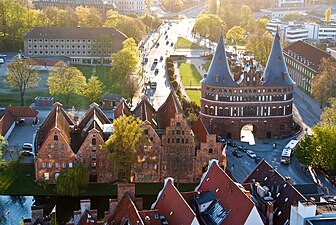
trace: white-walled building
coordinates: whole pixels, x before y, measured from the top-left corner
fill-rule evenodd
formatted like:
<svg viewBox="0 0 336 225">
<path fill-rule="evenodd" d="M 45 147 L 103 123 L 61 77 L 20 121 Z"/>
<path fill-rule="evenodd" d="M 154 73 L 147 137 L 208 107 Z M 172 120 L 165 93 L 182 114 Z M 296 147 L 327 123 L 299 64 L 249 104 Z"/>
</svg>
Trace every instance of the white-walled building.
<svg viewBox="0 0 336 225">
<path fill-rule="evenodd" d="M 122 12 L 126 14 L 134 14 L 141 15 L 145 9 L 146 6 L 145 1 L 146 0 L 115 0 L 115 3 L 118 11 Z"/>
</svg>

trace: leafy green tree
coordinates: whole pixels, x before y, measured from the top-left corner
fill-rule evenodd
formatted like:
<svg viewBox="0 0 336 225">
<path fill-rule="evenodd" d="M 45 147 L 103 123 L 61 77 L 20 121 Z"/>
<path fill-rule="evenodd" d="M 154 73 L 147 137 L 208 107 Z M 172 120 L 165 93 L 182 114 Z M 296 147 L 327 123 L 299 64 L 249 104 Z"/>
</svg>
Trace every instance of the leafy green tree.
<svg viewBox="0 0 336 225">
<path fill-rule="evenodd" d="M 315 157 L 315 150 L 316 148 L 315 143 L 312 137 L 310 137 L 307 135 L 305 135 L 304 139 L 301 140 L 297 146 L 295 151 L 295 155 L 299 160 L 302 163 L 309 166 L 313 165 L 313 161 Z"/>
<path fill-rule="evenodd" d="M 112 54 L 111 68 L 110 73 L 110 78 L 115 81 L 119 83 L 121 82 L 129 76 L 138 72 L 138 65 L 140 62 L 139 54 L 138 53 L 138 49 L 133 38 L 127 38 L 123 43 L 123 49 L 116 53 Z"/>
<path fill-rule="evenodd" d="M 133 99 L 134 98 L 136 94 L 139 89 L 139 80 L 136 74 L 132 76 L 127 76 L 127 77 L 123 83 L 122 93 L 125 98 L 129 100 L 131 105 L 132 105 Z"/>
<path fill-rule="evenodd" d="M 146 34 L 146 26 L 142 20 L 138 18 L 135 18 L 128 16 L 116 14 L 113 14 L 109 17 L 108 17 L 104 24 L 104 27 L 113 27 L 117 29 L 126 35 L 127 37 L 132 38 L 137 42 L 139 42 Z"/>
<path fill-rule="evenodd" d="M 239 22 L 240 20 L 240 9 L 237 7 L 233 7 L 232 2 L 231 0 L 220 0 L 219 8 L 218 12 L 219 16 L 227 26 L 227 29 L 229 29 L 240 24 Z"/>
<path fill-rule="evenodd" d="M 234 40 L 237 44 L 237 42 L 242 40 L 245 36 L 246 32 L 246 30 L 240 26 L 235 26 L 233 27 L 227 32 L 226 37 L 228 39 Z"/>
<path fill-rule="evenodd" d="M 48 7 L 42 10 L 43 14 L 44 13 L 47 25 L 49 26 L 56 27 L 76 27 L 78 24 L 78 20 L 77 15 L 73 9 L 69 8 L 63 9 L 55 7 Z"/>
<path fill-rule="evenodd" d="M 255 33 L 256 31 L 260 33 L 261 31 L 266 32 L 266 28 L 267 24 L 269 21 L 269 19 L 265 18 L 261 19 L 253 20 L 249 20 L 249 21 L 246 27 L 246 30 L 251 34 Z"/>
<path fill-rule="evenodd" d="M 37 86 L 40 79 L 40 77 L 38 71 L 33 68 L 30 63 L 30 59 L 24 59 L 16 57 L 15 57 L 13 62 L 8 65 L 7 72 L 5 75 L 6 79 L 6 82 L 12 87 L 18 90 L 20 98 L 21 104 L 23 107 L 25 104 L 25 98 L 24 98 L 26 91 L 27 88 L 32 88 Z"/>
<path fill-rule="evenodd" d="M 244 5 L 241 6 L 240 11 L 240 25 L 244 28 L 246 28 L 248 24 L 249 24 L 252 19 L 253 21 L 252 12 L 252 11 L 250 7 L 244 4 Z"/>
<path fill-rule="evenodd" d="M 56 182 L 56 191 L 59 195 L 70 196 L 77 196 L 79 195 L 81 191 L 86 190 L 89 180 L 89 172 L 87 167 L 83 164 L 76 164 L 74 168 L 69 169 L 59 175 Z"/>
<path fill-rule="evenodd" d="M 65 64 L 63 63 L 59 63 L 56 65 L 56 69 L 50 71 L 49 74 L 48 80 L 49 92 L 51 95 L 55 95 L 59 94 L 64 96 L 65 101 L 65 105 L 67 106 L 69 101 L 69 97 L 73 94 L 82 95 L 84 89 L 86 85 L 86 79 L 80 70 L 79 70 L 75 67 L 69 67 Z"/>
<path fill-rule="evenodd" d="M 330 24 L 331 18 L 331 8 L 327 8 L 325 11 L 325 19 L 327 24 Z"/>
<path fill-rule="evenodd" d="M 328 58 L 322 58 L 319 68 L 320 74 L 319 74 L 312 79 L 312 93 L 315 99 L 319 100 L 322 102 L 326 102 L 330 98 L 336 98 L 336 75 L 335 77 L 336 71 L 336 59 L 330 57 Z"/>
<path fill-rule="evenodd" d="M 76 6 L 75 12 L 77 16 L 78 20 L 78 26 L 83 27 L 100 27 L 103 25 L 103 21 L 101 15 L 97 9 L 96 8 L 92 8 L 80 6 L 78 6 L 77 8 Z"/>
<path fill-rule="evenodd" d="M 3 158 L 3 152 L 4 148 L 8 143 L 5 139 L 4 141 L 4 137 L 0 135 L 0 169 L 4 168 L 6 165 L 6 163 L 4 159 Z"/>
<path fill-rule="evenodd" d="M 202 15 L 198 17 L 195 23 L 194 28 L 197 33 L 204 37 L 209 39 L 213 41 L 218 41 L 220 35 L 226 27 L 225 24 L 221 18 L 215 15 L 209 14 L 202 14 Z"/>
<path fill-rule="evenodd" d="M 261 63 L 261 65 L 265 66 L 267 62 L 270 52 L 272 47 L 273 39 L 272 35 L 268 32 L 263 32 L 265 31 L 261 29 L 259 30 L 258 30 L 254 33 L 250 35 L 247 39 L 246 45 L 246 49 L 252 53 L 257 61 Z"/>
<path fill-rule="evenodd" d="M 7 172 L 11 174 L 14 178 L 16 180 L 18 180 L 20 177 L 20 171 L 22 167 L 22 164 L 23 156 L 19 154 L 19 156 L 17 157 L 14 156 L 14 150 L 7 149 L 6 152 L 9 156 L 10 157 L 10 161 L 7 163 L 6 168 Z"/>
<path fill-rule="evenodd" d="M 182 0 L 162 0 L 161 2 L 164 7 L 169 11 L 173 12 L 177 12 L 181 11 L 182 8 L 184 3 Z"/>
<path fill-rule="evenodd" d="M 284 21 L 288 21 L 286 22 L 291 21 L 296 21 L 300 20 L 303 16 L 299 13 L 297 12 L 293 12 L 295 13 L 291 13 L 284 15 L 283 20 Z"/>
<path fill-rule="evenodd" d="M 84 92 L 84 96 L 89 100 L 93 102 L 97 102 L 101 96 L 103 92 L 104 86 L 102 82 L 95 76 L 91 76 L 91 77 L 88 81 Z"/>
<path fill-rule="evenodd" d="M 335 124 L 336 124 L 336 98 L 330 98 L 329 101 L 330 107 L 325 108 L 323 113 L 321 115 L 321 119 L 320 119 L 322 123 Z"/>
<path fill-rule="evenodd" d="M 146 140 L 144 134 L 144 129 L 142 125 L 142 121 L 131 116 L 127 116 L 123 115 L 114 121 L 113 125 L 114 129 L 114 132 L 105 143 L 106 145 L 105 147 L 109 150 L 110 154 L 109 158 L 113 167 L 114 172 L 118 177 L 118 179 L 125 179 L 127 182 L 130 179 L 132 170 L 136 167 L 137 161 L 137 156 L 136 152 L 139 145 L 146 143 Z"/>
</svg>

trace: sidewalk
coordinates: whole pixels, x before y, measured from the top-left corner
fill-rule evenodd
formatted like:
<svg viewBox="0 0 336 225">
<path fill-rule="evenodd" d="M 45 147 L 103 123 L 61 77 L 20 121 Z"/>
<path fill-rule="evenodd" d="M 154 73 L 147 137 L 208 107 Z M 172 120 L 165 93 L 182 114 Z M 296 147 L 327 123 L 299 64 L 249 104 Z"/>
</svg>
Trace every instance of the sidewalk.
<svg viewBox="0 0 336 225">
<path fill-rule="evenodd" d="M 305 93 L 299 88 L 295 86 L 294 89 L 294 93 L 298 95 L 294 96 L 297 97 L 301 99 L 303 103 L 307 106 L 307 110 L 308 108 L 316 117 L 320 117 L 323 111 L 323 108 L 320 107 L 320 104 L 313 99 Z"/>
</svg>

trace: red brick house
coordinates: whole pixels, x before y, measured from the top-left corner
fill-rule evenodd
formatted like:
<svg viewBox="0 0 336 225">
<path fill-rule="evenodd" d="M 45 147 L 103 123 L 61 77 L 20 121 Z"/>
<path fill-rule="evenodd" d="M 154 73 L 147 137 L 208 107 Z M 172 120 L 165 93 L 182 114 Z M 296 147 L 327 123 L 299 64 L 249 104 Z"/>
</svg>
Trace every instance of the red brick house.
<svg viewBox="0 0 336 225">
<path fill-rule="evenodd" d="M 74 122 L 67 114 L 60 103 L 55 103 L 52 110 L 39 129 L 37 137 L 37 156 L 35 162 L 35 173 L 37 181 L 47 180 L 51 183 L 55 183 L 58 175 L 68 169 L 73 167 L 77 163 L 83 163 L 88 166 L 90 175 L 89 182 L 111 182 L 113 178 L 111 167 L 109 163 L 106 151 L 101 147 L 107 139 L 112 133 L 112 124 L 95 103 L 91 104 L 88 111 L 80 121 Z"/>
</svg>

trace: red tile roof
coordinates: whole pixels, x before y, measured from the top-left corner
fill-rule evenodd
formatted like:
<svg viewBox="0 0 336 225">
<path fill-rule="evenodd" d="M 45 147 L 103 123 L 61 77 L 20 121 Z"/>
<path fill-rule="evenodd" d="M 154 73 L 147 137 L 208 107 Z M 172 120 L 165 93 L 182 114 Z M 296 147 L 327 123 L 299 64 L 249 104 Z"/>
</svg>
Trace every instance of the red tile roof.
<svg viewBox="0 0 336 225">
<path fill-rule="evenodd" d="M 208 134 L 207 130 L 204 125 L 204 124 L 201 119 L 202 118 L 199 118 L 196 123 L 192 126 L 192 130 L 193 130 L 197 137 L 198 141 L 203 143 L 206 142 L 206 138 Z"/>
<path fill-rule="evenodd" d="M 306 200 L 304 196 L 295 189 L 292 185 L 287 183 L 286 179 L 273 168 L 267 161 L 263 160 L 257 166 L 251 173 L 248 177 L 246 177 L 243 183 L 251 183 L 254 181 L 259 182 L 261 186 L 266 185 L 270 190 L 274 190 L 271 196 L 276 196 L 276 192 L 280 193 L 278 197 L 274 198 L 275 202 L 273 203 L 274 207 L 274 215 L 273 219 L 274 225 L 280 225 L 284 224 L 287 219 L 289 220 L 290 216 L 291 205 L 295 204 L 299 201 Z M 281 210 L 281 212 L 278 216 L 278 214 Z M 287 198 L 287 201 L 284 200 Z"/>
<path fill-rule="evenodd" d="M 108 220 L 107 219 L 108 224 L 113 225 L 111 224 L 118 225 L 124 225 L 126 220 L 128 221 L 130 225 L 145 225 L 141 217 L 140 216 L 138 211 L 135 205 L 131 199 L 128 195 L 129 194 L 125 194 L 118 204 L 115 210 Z"/>
<path fill-rule="evenodd" d="M 332 56 L 328 54 L 328 53 L 318 48 L 303 41 L 298 41 L 294 43 L 285 48 L 284 49 L 283 51 L 288 54 L 291 51 L 306 59 L 310 61 L 312 63 L 308 66 L 312 68 L 316 71 L 319 71 L 319 67 L 321 59 L 324 57 L 328 58 Z"/>
<path fill-rule="evenodd" d="M 114 111 L 114 119 L 116 119 L 123 115 L 129 116 L 131 115 L 131 111 L 130 108 L 127 104 L 125 99 L 121 99 L 121 100 L 117 106 L 116 107 Z"/>
<path fill-rule="evenodd" d="M 162 129 L 166 129 L 166 127 L 170 126 L 170 122 L 172 118 L 174 118 L 176 113 L 180 113 L 183 112 L 182 107 L 174 91 L 172 91 L 169 95 L 166 100 L 160 107 L 158 110 L 159 124 L 159 128 Z"/>
<path fill-rule="evenodd" d="M 219 202 L 226 212 L 229 212 L 228 216 L 224 220 L 220 225 L 243 225 L 246 221 L 252 210 L 255 204 L 251 200 L 220 167 L 217 162 L 218 161 L 213 160 L 210 164 L 207 172 L 203 176 L 199 186 L 195 190 L 200 192 L 207 191 L 212 191 L 215 196 L 219 199 Z"/>
<path fill-rule="evenodd" d="M 148 121 L 153 128 L 153 129 L 157 129 L 157 113 L 153 106 L 150 104 L 146 98 L 143 98 L 140 103 L 139 102 L 133 112 L 134 117 L 137 117 L 143 121 Z"/>
<path fill-rule="evenodd" d="M 170 224 L 179 225 L 187 225 L 191 224 L 196 217 L 195 213 L 192 210 L 188 204 L 176 188 L 173 183 L 173 179 L 168 177 L 165 181 L 165 184 L 162 191 L 160 192 L 156 201 L 152 206 L 152 209 L 158 209 L 160 214 L 161 215 L 165 216 L 165 220 Z"/>
<path fill-rule="evenodd" d="M 95 103 L 92 103 L 89 109 L 81 120 L 78 126 L 79 127 L 82 129 L 83 128 L 88 125 L 88 124 L 90 121 L 98 119 L 102 124 L 111 124 L 111 122 L 102 111 L 99 107 L 99 105 Z"/>
<path fill-rule="evenodd" d="M 139 215 L 140 215 L 145 225 L 162 225 L 162 223 L 160 219 L 156 218 L 156 216 L 159 217 L 159 213 L 158 210 L 142 210 L 144 211 L 139 211 Z"/>
<path fill-rule="evenodd" d="M 8 131 L 12 125 L 15 121 L 15 117 L 13 117 L 11 113 L 7 112 L 5 114 L 4 112 L 0 118 L 0 127 L 1 135 L 4 136 L 5 136 Z"/>
</svg>

